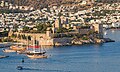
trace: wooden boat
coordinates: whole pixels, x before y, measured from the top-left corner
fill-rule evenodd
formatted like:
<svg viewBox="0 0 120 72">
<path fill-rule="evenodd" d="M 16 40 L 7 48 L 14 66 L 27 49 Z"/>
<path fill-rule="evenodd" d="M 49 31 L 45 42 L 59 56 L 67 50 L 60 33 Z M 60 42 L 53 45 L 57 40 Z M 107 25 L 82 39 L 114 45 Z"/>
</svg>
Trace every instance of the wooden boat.
<svg viewBox="0 0 120 72">
<path fill-rule="evenodd" d="M 10 56 L 8 56 L 0 56 L 0 58 L 6 58 Z"/>
<path fill-rule="evenodd" d="M 33 46 L 28 46 L 31 47 L 32 47 L 33 50 L 26 54 L 29 58 L 35 59 L 42 58 L 47 58 L 46 52 L 43 48 L 39 46 L 39 41 L 37 41 L 35 40 L 37 39 L 33 40 Z M 37 48 L 37 52 L 36 50 Z"/>
<path fill-rule="evenodd" d="M 26 50 L 26 48 L 21 46 L 10 46 L 10 49 L 17 51 L 22 51 Z"/>
<path fill-rule="evenodd" d="M 14 50 L 8 49 L 4 49 L 1 51 L 6 52 L 17 52 Z"/>
<path fill-rule="evenodd" d="M 41 54 L 42 55 L 36 54 L 32 54 L 34 55 L 27 55 L 29 58 L 34 59 L 43 58 L 47 58 L 47 55 Z"/>
<path fill-rule="evenodd" d="M 37 51 L 31 51 L 26 54 L 29 58 L 34 59 L 43 58 L 47 58 L 49 56 L 45 55 L 46 53 L 46 51 L 42 51 L 44 52 L 40 51 L 36 52 Z"/>
</svg>

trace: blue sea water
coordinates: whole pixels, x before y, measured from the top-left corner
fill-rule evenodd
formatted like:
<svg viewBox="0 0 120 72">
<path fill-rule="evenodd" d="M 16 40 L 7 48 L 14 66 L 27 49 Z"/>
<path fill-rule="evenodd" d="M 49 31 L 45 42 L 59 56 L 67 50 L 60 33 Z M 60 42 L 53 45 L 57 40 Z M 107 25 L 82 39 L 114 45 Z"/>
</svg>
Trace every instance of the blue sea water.
<svg viewBox="0 0 120 72">
<path fill-rule="evenodd" d="M 3 53 L 1 48 L 0 50 L 0 55 L 9 55 L 10 57 L 2 59 L 0 59 L 0 72 L 120 72 L 120 31 L 118 30 L 113 31 L 109 30 L 107 31 L 107 35 L 104 36 L 113 39 L 117 41 L 115 42 L 100 44 L 83 45 L 79 46 L 72 46 L 56 47 L 48 49 L 47 50 L 49 57 L 50 58 L 44 59 L 30 59 L 23 54 L 11 53 Z M 23 70 L 17 70 L 16 68 L 18 65 L 23 66 Z M 21 61 L 23 57 L 25 61 L 23 64 Z"/>
</svg>

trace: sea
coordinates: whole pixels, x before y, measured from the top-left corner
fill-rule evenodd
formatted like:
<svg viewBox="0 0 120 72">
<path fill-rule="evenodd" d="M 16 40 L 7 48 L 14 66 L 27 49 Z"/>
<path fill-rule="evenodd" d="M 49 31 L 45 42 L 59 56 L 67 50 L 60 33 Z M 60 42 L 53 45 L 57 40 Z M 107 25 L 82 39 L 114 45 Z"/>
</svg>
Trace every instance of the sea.
<svg viewBox="0 0 120 72">
<path fill-rule="evenodd" d="M 116 41 L 114 42 L 105 43 L 101 44 L 97 44 L 81 45 L 68 46 L 54 47 L 46 48 L 47 54 L 49 57 L 45 59 L 32 59 L 28 58 L 25 54 L 9 53 L 5 53 L 1 50 L 5 48 L 0 48 L 0 55 L 5 55 L 10 57 L 6 58 L 0 59 L 0 72 L 120 72 L 120 30 L 107 30 L 105 35 L 103 36 L 106 38 L 110 38 Z M 22 70 L 18 70 L 17 67 L 18 66 L 22 66 L 23 68 Z M 24 59 L 24 63 L 22 63 L 22 59 Z"/>
</svg>

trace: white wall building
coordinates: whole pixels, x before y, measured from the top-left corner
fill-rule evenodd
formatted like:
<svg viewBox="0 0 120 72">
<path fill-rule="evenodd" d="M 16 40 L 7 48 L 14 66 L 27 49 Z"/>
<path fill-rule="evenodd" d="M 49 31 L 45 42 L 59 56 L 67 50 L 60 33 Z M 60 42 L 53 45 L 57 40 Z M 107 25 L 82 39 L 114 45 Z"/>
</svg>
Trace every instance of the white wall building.
<svg viewBox="0 0 120 72">
<path fill-rule="evenodd" d="M 112 23 L 112 27 L 120 27 L 120 22 L 114 22 L 116 23 Z"/>
</svg>

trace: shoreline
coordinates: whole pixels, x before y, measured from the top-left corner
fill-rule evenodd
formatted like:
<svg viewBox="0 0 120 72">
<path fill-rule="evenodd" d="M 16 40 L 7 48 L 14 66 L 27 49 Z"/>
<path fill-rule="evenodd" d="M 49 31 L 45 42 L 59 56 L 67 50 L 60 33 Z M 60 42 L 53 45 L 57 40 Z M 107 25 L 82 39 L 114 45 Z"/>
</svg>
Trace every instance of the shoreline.
<svg viewBox="0 0 120 72">
<path fill-rule="evenodd" d="M 90 39 L 91 40 L 81 40 L 83 41 L 79 40 L 78 40 L 71 44 L 72 45 L 82 45 L 95 44 L 100 44 L 105 43 L 114 42 L 116 41 L 109 38 L 104 38 L 102 39 L 98 39 L 94 40 L 94 41 Z"/>
<path fill-rule="evenodd" d="M 60 38 L 63 39 L 62 42 L 52 42 L 55 44 L 49 45 L 45 44 L 47 45 L 41 45 L 46 48 L 47 46 L 47 48 L 52 47 L 65 46 L 69 46 L 78 45 L 82 45 L 95 44 L 99 44 L 111 42 L 115 42 L 116 41 L 109 38 L 104 38 L 100 39 L 96 38 L 92 39 L 90 38 L 86 40 L 80 39 L 82 38 L 68 39 L 68 42 L 63 41 L 64 39 L 65 38 Z M 19 44 L 20 43 L 10 42 L 1 42 L 0 44 L 0 48 L 6 47 L 10 47 L 10 46 L 15 44 Z M 21 41 L 21 43 L 22 43 L 22 42 Z M 23 42 L 23 44 L 24 44 L 24 43 Z M 26 46 L 26 45 L 25 44 L 25 46 Z"/>
</svg>

